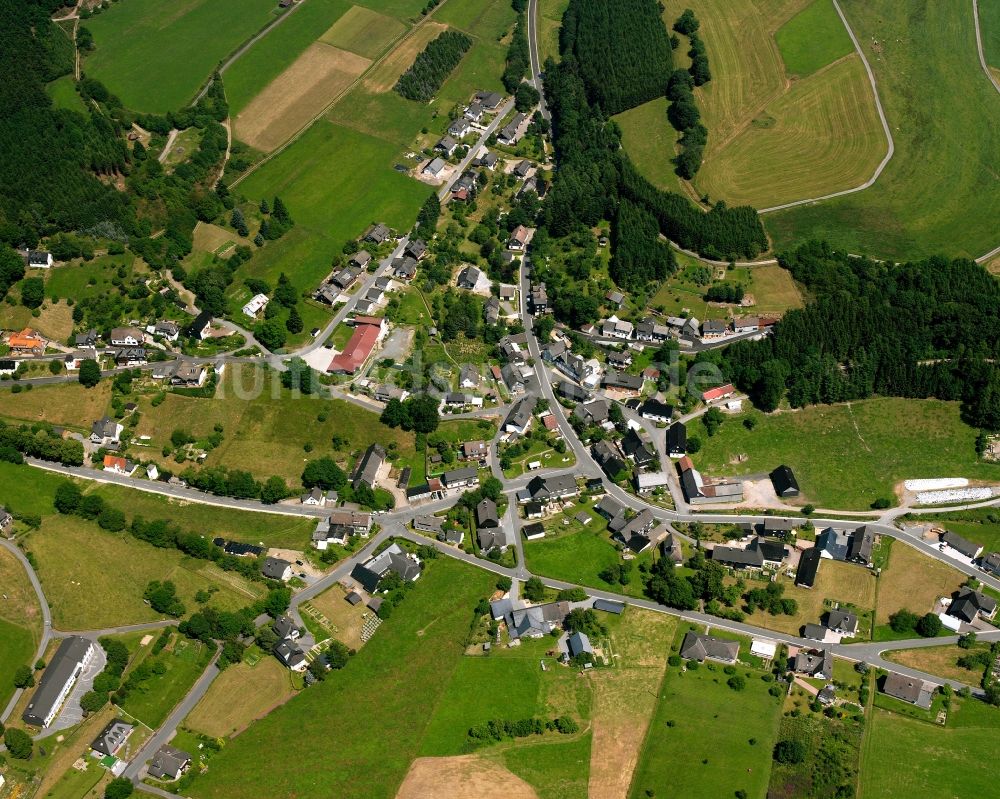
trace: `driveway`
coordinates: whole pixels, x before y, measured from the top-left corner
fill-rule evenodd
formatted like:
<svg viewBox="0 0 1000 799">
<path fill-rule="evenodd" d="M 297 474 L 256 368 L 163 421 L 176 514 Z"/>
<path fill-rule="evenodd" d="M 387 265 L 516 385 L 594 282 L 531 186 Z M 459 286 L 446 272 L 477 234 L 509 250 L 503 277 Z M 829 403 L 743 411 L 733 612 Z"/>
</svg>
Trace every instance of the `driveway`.
<svg viewBox="0 0 1000 799">
<path fill-rule="evenodd" d="M 83 720 L 84 714 L 79 702 L 84 695 L 91 690 L 95 678 L 104 668 L 107 662 L 105 651 L 98 644 L 93 660 L 78 678 L 57 717 L 49 727 L 45 729 L 39 737 L 46 737 L 56 732 L 69 728 L 78 724 Z"/>
</svg>

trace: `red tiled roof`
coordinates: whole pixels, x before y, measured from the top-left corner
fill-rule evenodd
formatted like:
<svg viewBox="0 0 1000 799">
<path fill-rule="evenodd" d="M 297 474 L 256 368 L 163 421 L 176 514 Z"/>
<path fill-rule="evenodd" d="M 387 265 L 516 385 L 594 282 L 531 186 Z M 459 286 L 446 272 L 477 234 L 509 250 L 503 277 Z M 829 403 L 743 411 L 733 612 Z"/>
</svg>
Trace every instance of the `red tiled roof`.
<svg viewBox="0 0 1000 799">
<path fill-rule="evenodd" d="M 689 456 L 685 455 L 678 462 L 678 466 L 680 471 L 687 471 L 693 469 L 693 463 Z"/>
<path fill-rule="evenodd" d="M 105 455 L 104 460 L 104 469 L 113 468 L 124 471 L 126 467 L 126 459 L 123 457 L 109 455 Z"/>
<path fill-rule="evenodd" d="M 378 317 L 363 315 L 358 315 L 353 318 L 354 326 L 365 325 L 381 325 L 383 321 L 382 317 Z"/>
<path fill-rule="evenodd" d="M 710 389 L 702 393 L 702 397 L 703 401 L 708 402 L 718 399 L 733 393 L 735 389 L 732 384 L 725 384 L 725 385 Z"/>
<path fill-rule="evenodd" d="M 327 370 L 331 372 L 342 372 L 353 374 L 366 360 L 371 353 L 378 339 L 381 330 L 379 325 L 371 324 L 363 324 L 356 327 L 344 350 L 333 358 Z"/>
<path fill-rule="evenodd" d="M 558 423 L 554 415 L 548 414 L 541 419 L 545 428 L 549 430 L 553 430 L 558 427 Z"/>
</svg>

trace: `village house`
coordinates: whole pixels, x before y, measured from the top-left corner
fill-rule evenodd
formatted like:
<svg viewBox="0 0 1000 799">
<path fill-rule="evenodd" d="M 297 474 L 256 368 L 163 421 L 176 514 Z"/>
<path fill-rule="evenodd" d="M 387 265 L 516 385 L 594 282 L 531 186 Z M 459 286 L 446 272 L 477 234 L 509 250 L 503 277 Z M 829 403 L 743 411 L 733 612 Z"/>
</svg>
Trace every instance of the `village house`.
<svg viewBox="0 0 1000 799">
<path fill-rule="evenodd" d="M 204 340 L 210 336 L 213 319 L 212 315 L 207 311 L 202 311 L 189 326 L 187 330 L 188 337 Z"/>
<path fill-rule="evenodd" d="M 22 250 L 20 254 L 25 263 L 28 268 L 38 268 L 47 269 L 52 267 L 54 260 L 51 252 L 47 251 L 29 250 Z"/>
<path fill-rule="evenodd" d="M 109 454 L 104 456 L 103 465 L 103 471 L 128 476 L 132 476 L 138 468 L 137 464 L 123 457 L 114 456 Z"/>
<path fill-rule="evenodd" d="M 178 364 L 177 368 L 170 378 L 170 383 L 175 386 L 188 387 L 203 387 L 207 379 L 208 371 L 204 365 L 188 362 L 183 362 Z"/>
<path fill-rule="evenodd" d="M 460 450 L 460 458 L 467 461 L 476 461 L 482 463 L 486 460 L 488 456 L 489 448 L 485 441 L 479 440 L 462 443 Z"/>
<path fill-rule="evenodd" d="M 798 568 L 796 572 L 795 581 L 795 585 L 805 588 L 812 588 L 815 584 L 820 562 L 822 558 L 819 549 L 813 547 L 803 551 L 800 556 Z"/>
<path fill-rule="evenodd" d="M 421 572 L 421 565 L 416 556 L 406 553 L 398 544 L 394 543 L 380 553 L 362 564 L 357 563 L 351 573 L 351 578 L 359 584 L 370 594 L 378 590 L 379 584 L 385 576 L 391 572 L 396 574 L 405 582 L 413 582 L 420 578 Z"/>
<path fill-rule="evenodd" d="M 666 430 L 666 443 L 667 453 L 670 458 L 680 458 L 686 456 L 687 440 L 686 425 L 682 422 L 675 422 Z"/>
<path fill-rule="evenodd" d="M 503 96 L 496 92 L 479 91 L 474 96 L 474 101 L 478 103 L 487 111 L 492 113 L 498 111 L 503 101 Z"/>
<path fill-rule="evenodd" d="M 634 482 L 637 493 L 641 495 L 648 494 L 669 487 L 669 476 L 667 472 L 656 471 L 650 472 L 637 473 L 634 477 Z"/>
<path fill-rule="evenodd" d="M 706 390 L 702 394 L 702 401 L 707 404 L 721 399 L 725 399 L 732 396 L 735 392 L 734 386 L 731 383 Z"/>
<path fill-rule="evenodd" d="M 462 117 L 452 120 L 447 129 L 447 133 L 456 139 L 460 140 L 470 133 L 472 129 L 470 121 Z"/>
<path fill-rule="evenodd" d="M 355 374 L 368 360 L 387 331 L 387 327 L 384 320 L 366 316 L 356 316 L 354 320 L 354 332 L 342 351 L 333 358 L 326 370 L 332 373 Z"/>
<path fill-rule="evenodd" d="M 381 223 L 375 223 L 367 229 L 363 235 L 363 240 L 374 244 L 379 245 L 393 238 L 391 230 L 385 225 Z"/>
<path fill-rule="evenodd" d="M 701 662 L 712 660 L 728 664 L 736 663 L 739 653 L 739 642 L 721 639 L 711 636 L 688 632 L 683 640 L 680 651 L 680 656 L 685 659 Z"/>
<path fill-rule="evenodd" d="M 7 342 L 9 348 L 12 355 L 43 355 L 47 345 L 47 341 L 30 328 L 25 328 L 19 332 L 11 333 Z"/>
<path fill-rule="evenodd" d="M 264 294 L 258 293 L 242 307 L 243 314 L 251 319 L 255 319 L 266 307 L 269 301 L 268 297 Z"/>
<path fill-rule="evenodd" d="M 652 398 L 646 400 L 640 408 L 640 415 L 644 418 L 663 423 L 668 423 L 673 415 L 673 406 Z"/>
<path fill-rule="evenodd" d="M 291 563 L 283 559 L 271 557 L 266 557 L 261 568 L 261 572 L 263 576 L 269 579 L 280 581 L 287 581 L 292 575 Z"/>
<path fill-rule="evenodd" d="M 371 489 L 375 488 L 378 475 L 387 457 L 386 451 L 380 444 L 372 443 L 359 461 L 352 479 L 352 486 L 356 490 L 363 484 Z"/>
<path fill-rule="evenodd" d="M 692 504 L 704 504 L 742 501 L 743 497 L 742 483 L 738 481 L 712 480 L 706 480 L 694 466 L 689 456 L 685 455 L 678 462 L 678 470 L 683 491 L 688 502 Z"/>
<path fill-rule="evenodd" d="M 527 244 L 530 232 L 529 229 L 522 225 L 518 225 L 511 233 L 507 243 L 508 250 L 519 251 L 524 250 Z"/>
<path fill-rule="evenodd" d="M 444 158 L 450 158 L 458 148 L 459 144 L 455 139 L 448 135 L 446 135 L 437 141 L 434 149 L 443 154 Z"/>
<path fill-rule="evenodd" d="M 950 531 L 945 531 L 940 537 L 942 551 L 947 553 L 949 549 L 954 551 L 959 555 L 970 560 L 974 560 L 981 554 L 983 547 L 968 540 L 954 532 Z"/>
<path fill-rule="evenodd" d="M 947 615 L 961 622 L 971 624 L 981 617 L 987 620 L 991 620 L 996 616 L 997 608 L 997 603 L 995 599 L 967 586 L 962 586 L 952 599 L 947 611 Z"/>
<path fill-rule="evenodd" d="M 912 677 L 894 672 L 889 672 L 883 681 L 881 691 L 889 696 L 928 710 L 931 706 L 933 695 L 933 687 L 919 678 Z"/>
<path fill-rule="evenodd" d="M 124 427 L 115 420 L 105 416 L 92 424 L 90 439 L 92 443 L 105 447 L 111 444 L 117 445 L 120 441 L 120 437 Z"/>
<path fill-rule="evenodd" d="M 148 774 L 155 779 L 166 781 L 174 781 L 179 779 L 191 764 L 191 757 L 188 753 L 168 745 L 164 744 L 153 756 L 148 769 Z"/>
<path fill-rule="evenodd" d="M 628 340 L 632 338 L 634 333 L 634 324 L 628 321 L 618 319 L 617 316 L 612 315 L 602 323 L 601 330 L 601 336 L 623 340 Z"/>
<path fill-rule="evenodd" d="M 101 756 L 114 757 L 130 736 L 134 729 L 133 725 L 119 718 L 115 718 L 107 724 L 90 744 L 91 750 Z"/>
<path fill-rule="evenodd" d="M 793 667 L 795 672 L 817 679 L 833 679 L 833 661 L 832 650 L 828 648 L 816 649 L 810 649 L 803 647 L 796 654 Z"/>
<path fill-rule="evenodd" d="M 514 433 L 521 435 L 525 435 L 532 421 L 532 414 L 535 402 L 535 397 L 528 396 L 520 399 L 513 405 L 504 422 L 503 427 L 504 432 Z M 520 388 L 523 392 L 523 383 Z"/>
</svg>

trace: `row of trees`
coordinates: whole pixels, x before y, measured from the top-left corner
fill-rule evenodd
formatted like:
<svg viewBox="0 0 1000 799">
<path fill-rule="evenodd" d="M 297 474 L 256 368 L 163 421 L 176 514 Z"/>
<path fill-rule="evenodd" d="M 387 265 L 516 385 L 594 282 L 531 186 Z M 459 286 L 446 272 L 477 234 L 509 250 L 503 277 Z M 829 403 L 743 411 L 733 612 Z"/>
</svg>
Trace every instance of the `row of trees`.
<svg viewBox="0 0 1000 799">
<path fill-rule="evenodd" d="M 672 64 L 672 51 L 658 4 L 652 0 L 571 0 L 560 29 L 560 50 L 564 59 L 568 56 L 576 62 L 590 103 L 609 116 L 622 112 L 662 95 Z"/>
<path fill-rule="evenodd" d="M 689 71 L 695 85 L 700 86 L 710 81 L 711 77 L 705 46 L 698 34 L 700 23 L 691 9 L 686 9 L 674 24 L 673 29 L 679 33 L 688 36 L 691 45 L 688 55 L 691 60 Z"/>
<path fill-rule="evenodd" d="M 502 77 L 502 81 L 507 92 L 514 93 L 530 69 L 530 56 L 527 35 L 527 18 L 522 9 L 518 15 L 507 54 L 505 69 Z M 523 0 L 514 0 L 514 5 L 524 5 Z"/>
<path fill-rule="evenodd" d="M 60 463 L 67 466 L 81 466 L 85 460 L 82 443 L 73 439 L 64 439 L 53 431 L 51 427 L 45 424 L 29 426 L 25 425 L 15 427 L 0 421 L 0 452 L 7 452 L 1 459 L 20 464 L 21 458 L 15 458 L 9 453 L 19 453 L 27 456 Z"/>
<path fill-rule="evenodd" d="M 472 44 L 472 38 L 458 31 L 449 30 L 444 32 L 428 44 L 424 50 L 418 55 L 413 64 L 399 79 L 395 86 L 395 91 L 405 98 L 421 102 L 426 102 L 432 99 L 444 81 L 459 63 Z"/>
<path fill-rule="evenodd" d="M 402 401 L 395 399 L 390 400 L 381 414 L 382 423 L 394 428 L 398 427 L 404 430 L 427 434 L 434 432 L 437 428 L 439 421 L 438 401 L 429 394 L 422 393 L 409 397 Z"/>
<path fill-rule="evenodd" d="M 855 400 L 877 395 L 961 400 L 963 418 L 971 425 L 990 430 L 1000 430 L 1000 372 L 994 362 L 1000 355 L 1000 284 L 972 260 L 935 258 L 897 266 L 834 251 L 825 243 L 813 242 L 779 256 L 779 261 L 816 299 L 806 308 L 789 312 L 776 327 L 772 336 L 758 342 L 736 342 L 726 350 L 721 363 L 725 372 L 762 410 L 772 411 L 785 396 L 792 406 Z"/>
<path fill-rule="evenodd" d="M 667 97 L 670 102 L 667 113 L 668 119 L 674 128 L 682 134 L 679 142 L 681 149 L 675 160 L 677 174 L 686 179 L 692 179 L 700 168 L 708 134 L 707 129 L 701 122 L 700 113 L 693 94 L 694 81 L 689 72 L 679 69 L 673 72 L 668 83 Z"/>
</svg>

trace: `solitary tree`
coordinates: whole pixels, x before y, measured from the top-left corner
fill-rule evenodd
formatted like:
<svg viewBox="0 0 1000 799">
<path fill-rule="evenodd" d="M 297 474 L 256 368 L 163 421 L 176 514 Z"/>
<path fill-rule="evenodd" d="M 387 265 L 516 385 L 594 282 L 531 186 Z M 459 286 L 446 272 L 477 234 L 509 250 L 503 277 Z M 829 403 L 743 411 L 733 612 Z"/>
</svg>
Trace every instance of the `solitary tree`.
<svg viewBox="0 0 1000 799">
<path fill-rule="evenodd" d="M 5 730 L 4 737 L 4 742 L 8 751 L 13 758 L 25 760 L 32 758 L 33 744 L 31 737 L 23 730 L 15 728 L 10 728 Z"/>
<path fill-rule="evenodd" d="M 91 388 L 95 386 L 100 382 L 101 374 L 99 364 L 94 359 L 87 359 L 82 362 L 79 370 L 78 379 L 80 384 L 87 388 Z"/>
</svg>

